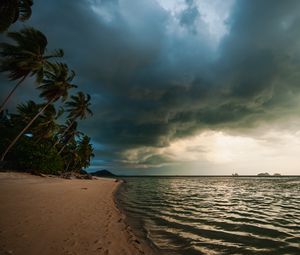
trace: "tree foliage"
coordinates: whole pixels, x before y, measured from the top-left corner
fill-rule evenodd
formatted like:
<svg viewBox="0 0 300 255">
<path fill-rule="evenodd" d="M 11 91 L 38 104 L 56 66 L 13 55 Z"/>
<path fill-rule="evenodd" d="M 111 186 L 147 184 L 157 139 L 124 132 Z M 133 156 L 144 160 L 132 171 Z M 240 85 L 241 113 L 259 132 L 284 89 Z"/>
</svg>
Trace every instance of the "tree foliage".
<svg viewBox="0 0 300 255">
<path fill-rule="evenodd" d="M 14 23 L 18 20 L 23 21 L 28 20 L 31 16 L 32 11 L 31 8 L 33 4 L 33 0 L 1 0 L 0 3 L 0 32 L 4 32 L 5 31 Z"/>
<path fill-rule="evenodd" d="M 53 58 L 62 57 L 64 54 L 63 50 L 57 50 L 46 56 L 46 49 L 48 42 L 46 36 L 40 31 L 30 27 L 21 29 L 19 32 L 9 32 L 7 35 L 14 43 L 0 43 L 0 54 L 1 58 L 0 65 L 0 72 L 8 73 L 8 78 L 13 81 L 18 81 L 14 87 L 4 100 L 0 107 L 0 113 L 13 95 L 15 91 L 23 82 L 28 76 L 35 76 L 38 83 L 42 81 L 49 67 L 53 66 L 49 60 Z"/>
<path fill-rule="evenodd" d="M 79 92 L 69 98 L 70 89 L 78 87 L 72 83 L 76 72 L 69 69 L 67 64 L 59 62 L 50 62 L 53 57 L 63 57 L 63 50 L 57 50 L 47 55 L 47 38 L 43 33 L 33 28 L 25 28 L 17 32 L 8 32 L 7 36 L 15 43 L 0 43 L 0 72 L 6 73 L 11 81 L 19 81 L 7 98 L 12 97 L 14 91 L 27 76 L 34 76 L 37 83 L 36 87 L 40 92 L 40 98 L 45 101 L 37 103 L 31 99 L 26 102 L 22 102 L 17 105 L 15 112 L 9 113 L 4 107 L 8 100 L 1 105 L 0 114 L 0 149 L 2 163 L 21 169 L 50 174 L 56 174 L 66 171 L 79 171 L 89 166 L 91 159 L 94 155 L 90 137 L 78 130 L 77 120 L 83 120 L 92 115 L 90 99 L 90 95 Z M 1 0 L 0 13 L 10 12 L 11 17 L 7 17 L 7 24 L 12 23 L 17 19 L 25 20 L 30 17 L 32 1 Z M 3 30 L 2 20 L 0 17 L 0 31 Z"/>
<path fill-rule="evenodd" d="M 47 174 L 57 174 L 64 171 L 64 162 L 62 157 L 58 153 L 56 149 L 51 147 L 50 145 L 44 142 L 36 143 L 32 137 L 24 137 L 20 143 L 16 146 L 13 152 L 10 157 L 11 161 L 17 158 L 17 166 L 19 169 Z"/>
</svg>

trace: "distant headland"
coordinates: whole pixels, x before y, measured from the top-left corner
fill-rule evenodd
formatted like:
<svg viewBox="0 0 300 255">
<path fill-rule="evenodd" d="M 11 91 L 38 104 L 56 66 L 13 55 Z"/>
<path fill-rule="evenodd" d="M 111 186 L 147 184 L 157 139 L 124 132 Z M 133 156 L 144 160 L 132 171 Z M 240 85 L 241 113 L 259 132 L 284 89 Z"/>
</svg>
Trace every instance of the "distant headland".
<svg viewBox="0 0 300 255">
<path fill-rule="evenodd" d="M 116 177 L 116 175 L 105 169 L 104 169 L 102 170 L 101 170 L 89 173 L 93 176 L 100 177 L 112 177 L 110 178 Z"/>
<path fill-rule="evenodd" d="M 278 173 L 275 173 L 272 175 L 267 172 L 263 172 L 265 173 L 261 173 L 257 174 L 257 176 L 262 177 L 269 177 L 274 176 L 279 177 L 282 175 Z"/>
</svg>

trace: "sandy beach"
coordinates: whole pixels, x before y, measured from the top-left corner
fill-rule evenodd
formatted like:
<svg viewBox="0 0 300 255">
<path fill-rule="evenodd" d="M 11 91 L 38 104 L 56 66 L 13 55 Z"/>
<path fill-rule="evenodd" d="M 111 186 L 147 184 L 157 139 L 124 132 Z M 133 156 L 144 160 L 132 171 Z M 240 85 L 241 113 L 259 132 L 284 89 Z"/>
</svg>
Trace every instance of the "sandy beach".
<svg viewBox="0 0 300 255">
<path fill-rule="evenodd" d="M 112 179 L 84 180 L 69 180 L 51 177 L 40 177 L 27 174 L 11 173 L 0 173 L 0 255 L 8 254 L 33 255 L 58 255 L 62 254 L 71 255 L 107 254 L 116 255 L 121 255 L 149 254 L 132 233 L 129 226 L 125 224 L 124 217 L 115 206 L 114 199 L 114 193 L 120 183 Z"/>
</svg>

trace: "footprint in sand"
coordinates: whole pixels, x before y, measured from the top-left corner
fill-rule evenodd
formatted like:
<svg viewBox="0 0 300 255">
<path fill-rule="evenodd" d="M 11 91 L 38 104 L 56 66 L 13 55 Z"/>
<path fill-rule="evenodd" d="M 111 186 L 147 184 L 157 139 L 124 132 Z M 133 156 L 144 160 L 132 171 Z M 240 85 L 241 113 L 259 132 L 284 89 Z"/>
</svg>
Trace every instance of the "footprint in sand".
<svg viewBox="0 0 300 255">
<path fill-rule="evenodd" d="M 70 244 L 71 247 L 73 247 L 77 245 L 77 242 L 75 241 L 71 241 Z"/>
<path fill-rule="evenodd" d="M 100 244 L 102 242 L 100 241 L 102 240 L 98 239 L 94 241 L 94 244 Z"/>
</svg>

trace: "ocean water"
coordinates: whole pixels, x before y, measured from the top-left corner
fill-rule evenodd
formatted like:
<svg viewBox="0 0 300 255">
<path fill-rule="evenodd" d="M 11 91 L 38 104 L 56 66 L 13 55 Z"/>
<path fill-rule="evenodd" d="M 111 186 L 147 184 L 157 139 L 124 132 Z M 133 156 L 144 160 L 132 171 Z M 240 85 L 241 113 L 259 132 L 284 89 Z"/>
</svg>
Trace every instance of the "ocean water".
<svg viewBox="0 0 300 255">
<path fill-rule="evenodd" d="M 300 254 L 300 178 L 285 177 L 275 178 L 266 178 L 198 177 L 166 178 L 148 177 L 142 178 L 125 178 L 126 182 L 118 191 L 118 201 L 136 231 L 147 238 L 157 249 L 159 254 L 185 255 L 202 254 L 268 254 L 272 255 L 281 254 Z"/>
</svg>

